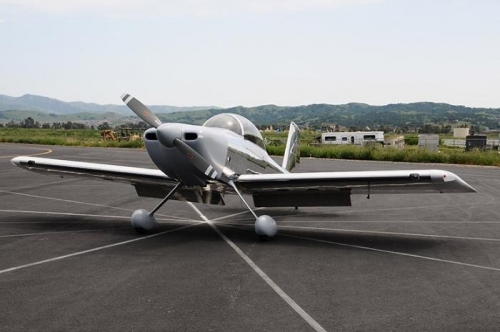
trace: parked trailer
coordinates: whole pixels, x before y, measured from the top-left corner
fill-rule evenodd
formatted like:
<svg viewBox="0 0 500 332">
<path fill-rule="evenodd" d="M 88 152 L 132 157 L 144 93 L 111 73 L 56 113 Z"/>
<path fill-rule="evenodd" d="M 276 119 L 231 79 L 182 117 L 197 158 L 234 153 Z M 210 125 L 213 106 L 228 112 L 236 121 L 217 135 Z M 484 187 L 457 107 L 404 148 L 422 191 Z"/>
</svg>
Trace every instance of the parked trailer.
<svg viewBox="0 0 500 332">
<path fill-rule="evenodd" d="M 321 140 L 321 144 L 335 144 L 339 145 L 344 144 L 363 145 L 369 142 L 375 142 L 383 144 L 384 142 L 384 131 L 367 131 L 365 132 L 334 132 L 322 133 Z"/>
</svg>

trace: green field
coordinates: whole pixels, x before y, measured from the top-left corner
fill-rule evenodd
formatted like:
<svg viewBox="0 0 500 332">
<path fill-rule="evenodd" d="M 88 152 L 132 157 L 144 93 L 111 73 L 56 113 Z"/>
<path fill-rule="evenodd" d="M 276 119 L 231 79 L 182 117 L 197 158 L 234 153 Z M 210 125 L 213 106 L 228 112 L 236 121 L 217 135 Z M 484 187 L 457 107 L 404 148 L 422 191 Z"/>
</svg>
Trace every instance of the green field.
<svg viewBox="0 0 500 332">
<path fill-rule="evenodd" d="M 141 148 L 143 145 L 141 140 L 129 142 L 127 141 L 102 141 L 99 130 L 79 129 L 58 130 L 58 129 L 13 128 L 0 128 L 0 142 L 33 144 L 56 145 L 76 146 L 103 147 Z"/>
<path fill-rule="evenodd" d="M 370 160 L 402 162 L 427 163 L 441 163 L 490 166 L 500 166 L 500 153 L 497 151 L 484 151 L 474 150 L 466 153 L 463 149 L 440 146 L 438 152 L 432 152 L 418 147 L 418 136 L 412 135 L 405 136 L 406 146 L 404 150 L 400 150 L 390 147 L 385 148 L 379 144 L 372 146 L 366 147 L 347 145 L 310 145 L 319 134 L 314 132 L 301 131 L 301 157 L 307 157 L 337 159 Z M 268 140 L 267 150 L 270 155 L 284 155 L 286 138 L 287 132 L 283 133 L 266 133 L 265 136 Z"/>
<path fill-rule="evenodd" d="M 492 166 L 500 166 L 500 154 L 496 151 L 483 151 L 475 150 L 468 152 L 461 149 L 441 147 L 438 152 L 427 151 L 417 146 L 407 146 L 404 150 L 400 150 L 393 148 L 384 148 L 381 146 L 368 147 L 350 146 L 346 145 L 340 146 L 310 146 L 301 144 L 301 157 L 307 157 L 337 159 L 370 160 L 421 163 L 439 163 Z M 283 155 L 284 151 L 284 146 L 268 146 L 268 153 L 272 155 Z"/>
<path fill-rule="evenodd" d="M 341 159 L 372 160 L 404 162 L 429 163 L 441 163 L 496 166 L 500 166 L 500 154 L 496 151 L 477 151 L 466 152 L 462 149 L 441 146 L 438 152 L 430 152 L 413 145 L 407 145 L 404 150 L 398 150 L 394 148 L 387 148 L 377 145 L 368 147 L 350 146 L 345 145 L 341 146 L 326 145 L 320 146 L 312 146 L 308 145 L 318 134 L 314 132 L 302 132 L 301 157 L 307 157 Z M 143 148 L 142 141 L 102 141 L 99 130 L 65 130 L 45 129 L 1 128 L 0 133 L 0 142 L 34 144 L 103 147 Z M 268 142 L 267 150 L 270 155 L 283 155 L 285 149 L 286 133 L 273 133 L 264 133 L 264 135 Z"/>
</svg>

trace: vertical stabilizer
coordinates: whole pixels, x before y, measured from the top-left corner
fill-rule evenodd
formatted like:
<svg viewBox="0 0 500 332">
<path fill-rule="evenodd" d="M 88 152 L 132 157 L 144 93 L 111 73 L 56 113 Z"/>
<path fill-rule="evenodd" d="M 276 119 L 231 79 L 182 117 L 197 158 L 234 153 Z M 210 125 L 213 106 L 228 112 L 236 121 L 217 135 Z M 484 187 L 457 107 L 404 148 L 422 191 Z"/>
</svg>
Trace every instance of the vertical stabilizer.
<svg viewBox="0 0 500 332">
<path fill-rule="evenodd" d="M 297 125 L 293 122 L 291 122 L 288 136 L 286 145 L 282 167 L 288 171 L 290 171 L 294 168 L 296 164 L 300 163 L 300 130 Z"/>
</svg>

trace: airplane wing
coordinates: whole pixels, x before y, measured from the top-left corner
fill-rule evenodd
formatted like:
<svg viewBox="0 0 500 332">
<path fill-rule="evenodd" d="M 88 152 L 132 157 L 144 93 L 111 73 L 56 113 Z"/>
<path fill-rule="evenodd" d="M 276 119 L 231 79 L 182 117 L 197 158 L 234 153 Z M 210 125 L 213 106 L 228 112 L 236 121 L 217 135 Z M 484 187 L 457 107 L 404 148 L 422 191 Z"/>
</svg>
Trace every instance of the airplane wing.
<svg viewBox="0 0 500 332">
<path fill-rule="evenodd" d="M 447 171 L 437 170 L 404 170 L 402 171 L 374 171 L 340 172 L 293 173 L 283 174 L 250 174 L 240 175 L 235 183 L 242 192 L 253 195 L 255 206 L 261 207 L 306 206 L 351 206 L 350 194 L 363 194 L 369 196 L 375 193 L 393 194 L 412 193 L 453 193 L 476 192 L 472 187 L 455 174 Z"/>
<path fill-rule="evenodd" d="M 317 206 L 351 206 L 351 194 L 361 194 L 370 195 L 376 193 L 394 194 L 409 193 L 450 193 L 475 192 L 475 190 L 458 176 L 450 172 L 438 170 L 412 170 L 408 171 L 372 171 L 350 172 L 330 172 L 271 174 L 241 174 L 234 182 L 243 193 L 253 195 L 254 205 L 258 207 Z M 79 177 L 127 183 L 134 185 L 138 196 L 164 198 L 177 183 L 159 170 L 124 166 L 33 157 L 16 157 L 11 160 L 14 165 L 35 172 L 63 177 Z M 196 186 L 180 188 L 171 199 L 211 204 L 225 205 L 222 197 L 223 193 L 233 193 L 231 189 L 220 183 L 214 181 L 203 187 Z"/>
<path fill-rule="evenodd" d="M 24 169 L 48 175 L 55 175 L 63 178 L 70 177 L 87 178 L 132 184 L 135 188 L 138 196 L 149 197 L 164 198 L 173 187 L 177 184 L 176 180 L 170 178 L 158 169 L 152 169 L 84 162 L 25 156 L 12 158 L 11 162 L 15 165 Z M 204 187 L 184 187 L 178 190 L 171 199 L 184 200 L 209 204 L 225 205 L 219 191 L 221 190 L 215 190 L 215 184 Z"/>
</svg>

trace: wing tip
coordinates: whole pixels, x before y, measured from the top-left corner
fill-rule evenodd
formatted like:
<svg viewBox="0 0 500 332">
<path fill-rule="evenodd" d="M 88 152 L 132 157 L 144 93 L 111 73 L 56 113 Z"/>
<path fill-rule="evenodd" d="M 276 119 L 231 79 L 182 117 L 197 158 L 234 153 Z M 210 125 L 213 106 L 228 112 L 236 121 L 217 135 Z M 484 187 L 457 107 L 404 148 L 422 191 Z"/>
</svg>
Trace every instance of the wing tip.
<svg viewBox="0 0 500 332">
<path fill-rule="evenodd" d="M 448 171 L 442 171 L 442 178 L 444 183 L 456 184 L 458 188 L 457 187 L 458 192 L 462 192 L 477 193 L 477 190 L 470 185 L 456 174 Z"/>
<path fill-rule="evenodd" d="M 21 157 L 19 156 L 17 157 L 15 157 L 10 160 L 11 163 L 16 166 L 19 166 L 21 161 Z"/>
</svg>

